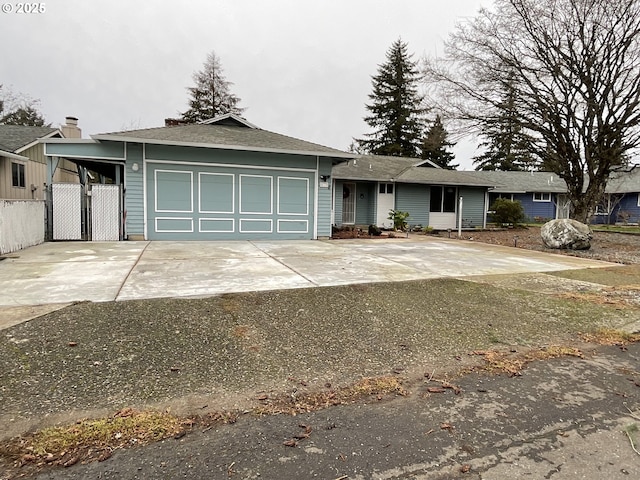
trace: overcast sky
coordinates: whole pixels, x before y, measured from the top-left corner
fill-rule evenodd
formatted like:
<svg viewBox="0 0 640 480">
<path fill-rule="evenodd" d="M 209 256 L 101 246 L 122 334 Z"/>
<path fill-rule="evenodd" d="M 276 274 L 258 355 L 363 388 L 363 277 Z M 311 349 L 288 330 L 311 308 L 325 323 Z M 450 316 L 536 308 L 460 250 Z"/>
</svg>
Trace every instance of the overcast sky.
<svg viewBox="0 0 640 480">
<path fill-rule="evenodd" d="M 363 119 L 372 79 L 392 42 L 401 36 L 416 59 L 442 51 L 443 42 L 458 21 L 474 16 L 481 6 L 490 6 L 490 0 L 211 0 L 174 1 L 156 0 L 53 0 L 43 2 L 45 13 L 16 13 L 18 2 L 0 1 L 4 13 L 0 13 L 0 44 L 4 46 L 0 62 L 0 85 L 41 100 L 40 108 L 47 121 L 58 127 L 67 115 L 78 117 L 83 136 L 126 129 L 163 126 L 165 117 L 175 117 L 187 108 L 187 87 L 194 85 L 191 76 L 201 66 L 212 49 L 220 57 L 227 79 L 234 83 L 232 89 L 246 109 L 244 116 L 258 127 L 343 150 L 347 149 L 353 137 L 361 137 L 368 129 Z M 477 153 L 473 141 L 463 141 L 454 149 L 462 168 L 472 168 L 470 157 Z"/>
</svg>

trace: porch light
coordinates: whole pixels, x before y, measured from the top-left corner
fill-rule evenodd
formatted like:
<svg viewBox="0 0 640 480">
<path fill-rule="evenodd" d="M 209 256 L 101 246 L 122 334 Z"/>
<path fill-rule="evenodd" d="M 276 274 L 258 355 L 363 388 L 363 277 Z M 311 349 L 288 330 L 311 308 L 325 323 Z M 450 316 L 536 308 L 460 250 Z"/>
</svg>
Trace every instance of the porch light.
<svg viewBox="0 0 640 480">
<path fill-rule="evenodd" d="M 131 167 L 132 171 L 137 172 L 139 169 L 139 164 L 137 163 L 133 163 Z"/>
</svg>

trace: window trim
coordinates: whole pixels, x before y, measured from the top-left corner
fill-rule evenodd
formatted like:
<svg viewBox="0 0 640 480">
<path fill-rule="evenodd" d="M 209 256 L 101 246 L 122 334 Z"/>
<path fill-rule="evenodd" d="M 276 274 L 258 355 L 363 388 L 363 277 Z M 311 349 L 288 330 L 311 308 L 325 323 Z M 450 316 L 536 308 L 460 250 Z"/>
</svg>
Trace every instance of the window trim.
<svg viewBox="0 0 640 480">
<path fill-rule="evenodd" d="M 11 168 L 12 188 L 26 188 L 26 165 L 23 163 L 11 161 Z M 14 164 L 17 168 L 17 183 L 16 180 L 16 176 L 14 172 Z"/>
<path fill-rule="evenodd" d="M 549 192 L 534 192 L 533 195 L 533 202 L 541 202 L 550 203 L 551 201 L 551 193 Z M 536 196 L 540 196 L 540 198 L 536 198 Z"/>
</svg>

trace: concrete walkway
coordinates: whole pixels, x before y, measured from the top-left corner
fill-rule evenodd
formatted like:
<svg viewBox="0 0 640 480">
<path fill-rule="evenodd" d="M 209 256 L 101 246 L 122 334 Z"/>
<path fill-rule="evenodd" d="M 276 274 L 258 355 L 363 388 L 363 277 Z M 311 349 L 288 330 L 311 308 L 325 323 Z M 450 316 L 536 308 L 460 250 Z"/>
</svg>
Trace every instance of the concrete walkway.
<svg viewBox="0 0 640 480">
<path fill-rule="evenodd" d="M 408 239 L 317 241 L 153 242 L 63 242 L 47 243 L 17 252 L 0 262 L 0 307 L 26 307 L 47 304 L 64 304 L 84 300 L 96 302 L 167 297 L 199 297 L 234 292 L 341 285 L 357 283 L 402 281 L 444 277 L 553 271 L 608 266 L 612 264 L 572 257 L 471 242 L 420 236 Z"/>
</svg>

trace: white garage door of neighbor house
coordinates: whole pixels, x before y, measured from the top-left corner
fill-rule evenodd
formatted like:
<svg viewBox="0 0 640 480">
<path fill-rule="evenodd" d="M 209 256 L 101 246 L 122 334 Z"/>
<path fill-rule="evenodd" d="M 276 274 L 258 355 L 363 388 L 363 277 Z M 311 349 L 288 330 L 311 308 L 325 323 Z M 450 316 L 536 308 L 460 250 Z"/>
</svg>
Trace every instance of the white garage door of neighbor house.
<svg viewBox="0 0 640 480">
<path fill-rule="evenodd" d="M 248 239 L 313 239 L 314 235 L 315 171 L 280 170 L 261 168 L 241 168 L 229 166 L 186 165 L 149 162 L 147 166 L 147 237 L 152 240 L 225 240 Z"/>
</svg>

